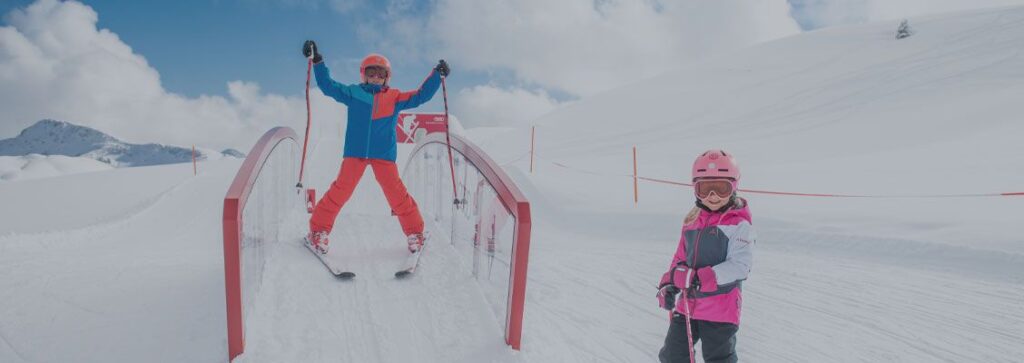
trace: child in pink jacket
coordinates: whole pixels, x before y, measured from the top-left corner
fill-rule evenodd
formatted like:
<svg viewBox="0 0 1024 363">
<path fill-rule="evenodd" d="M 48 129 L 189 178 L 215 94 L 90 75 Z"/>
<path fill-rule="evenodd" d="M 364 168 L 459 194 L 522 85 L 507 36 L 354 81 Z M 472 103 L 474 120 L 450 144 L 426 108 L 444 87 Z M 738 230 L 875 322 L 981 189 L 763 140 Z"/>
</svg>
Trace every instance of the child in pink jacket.
<svg viewBox="0 0 1024 363">
<path fill-rule="evenodd" d="M 661 308 L 671 311 L 671 322 L 664 345 L 659 354 L 661 362 L 693 362 L 693 345 L 700 341 L 705 362 L 737 362 L 736 336 L 739 326 L 742 297 L 741 286 L 751 270 L 753 246 L 756 238 L 746 201 L 736 195 L 741 172 L 732 155 L 720 150 L 710 150 L 697 157 L 692 170 L 692 179 L 697 200 L 696 206 L 685 218 L 678 247 L 668 271 L 662 277 L 657 294 Z"/>
</svg>

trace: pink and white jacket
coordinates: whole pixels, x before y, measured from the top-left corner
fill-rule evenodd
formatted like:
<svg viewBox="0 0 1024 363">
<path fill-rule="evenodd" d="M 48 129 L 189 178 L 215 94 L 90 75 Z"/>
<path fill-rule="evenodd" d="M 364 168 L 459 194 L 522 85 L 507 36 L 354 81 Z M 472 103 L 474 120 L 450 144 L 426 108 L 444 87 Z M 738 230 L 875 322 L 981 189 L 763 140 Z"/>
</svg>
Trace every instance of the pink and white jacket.
<svg viewBox="0 0 1024 363">
<path fill-rule="evenodd" d="M 670 275 L 679 265 L 694 269 L 701 287 L 691 289 L 686 297 L 693 319 L 739 324 L 742 298 L 741 293 L 742 282 L 747 278 L 752 266 L 752 256 L 756 235 L 751 222 L 751 216 L 745 200 L 737 198 L 735 205 L 724 212 L 711 212 L 701 209 L 695 220 L 683 226 L 680 240 L 669 271 Z M 676 300 L 675 311 L 681 314 L 685 313 L 682 296 Z"/>
</svg>

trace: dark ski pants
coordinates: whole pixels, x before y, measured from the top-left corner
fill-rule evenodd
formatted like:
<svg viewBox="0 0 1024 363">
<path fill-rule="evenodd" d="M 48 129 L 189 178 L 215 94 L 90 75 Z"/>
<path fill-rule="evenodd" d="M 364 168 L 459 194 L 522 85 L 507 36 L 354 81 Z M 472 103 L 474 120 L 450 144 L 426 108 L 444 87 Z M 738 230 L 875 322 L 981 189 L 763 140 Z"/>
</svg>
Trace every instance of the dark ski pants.
<svg viewBox="0 0 1024 363">
<path fill-rule="evenodd" d="M 691 319 L 693 343 L 702 342 L 701 349 L 705 363 L 736 363 L 738 359 L 735 349 L 738 326 L 733 324 Z M 664 347 L 660 351 L 659 356 L 661 363 L 689 363 L 688 338 L 687 339 L 685 318 L 681 314 L 675 313 L 667 334 Z"/>
</svg>

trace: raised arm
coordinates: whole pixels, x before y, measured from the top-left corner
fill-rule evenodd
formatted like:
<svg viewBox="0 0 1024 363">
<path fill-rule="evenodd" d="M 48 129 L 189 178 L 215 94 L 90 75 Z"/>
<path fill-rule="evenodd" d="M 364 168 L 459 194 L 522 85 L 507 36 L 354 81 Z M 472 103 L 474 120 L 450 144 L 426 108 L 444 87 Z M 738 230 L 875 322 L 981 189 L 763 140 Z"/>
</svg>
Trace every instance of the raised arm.
<svg viewBox="0 0 1024 363">
<path fill-rule="evenodd" d="M 439 88 L 441 83 L 441 75 L 436 70 L 432 70 L 431 72 L 418 89 L 411 91 L 403 92 L 399 94 L 396 104 L 397 110 L 403 110 L 417 107 L 431 99 Z"/>
<path fill-rule="evenodd" d="M 402 110 L 416 107 L 430 100 L 436 92 L 442 81 L 442 77 L 447 77 L 450 73 L 450 69 L 447 63 L 442 58 L 420 87 L 414 91 L 404 92 L 399 95 L 396 107 L 400 110 Z"/>
<path fill-rule="evenodd" d="M 344 104 L 349 105 L 350 100 L 353 100 L 352 89 L 357 86 L 342 84 L 333 80 L 330 75 L 330 72 L 327 66 L 322 62 L 314 64 L 314 69 L 317 85 L 324 94 Z"/>
<path fill-rule="evenodd" d="M 314 71 L 317 84 L 321 91 L 326 95 L 344 104 L 348 105 L 349 101 L 353 99 L 352 94 L 352 86 L 342 84 L 334 81 L 330 76 L 330 71 L 323 62 L 323 57 L 319 52 L 316 43 L 311 40 L 304 41 L 302 52 L 304 56 L 312 60 L 314 64 Z"/>
</svg>

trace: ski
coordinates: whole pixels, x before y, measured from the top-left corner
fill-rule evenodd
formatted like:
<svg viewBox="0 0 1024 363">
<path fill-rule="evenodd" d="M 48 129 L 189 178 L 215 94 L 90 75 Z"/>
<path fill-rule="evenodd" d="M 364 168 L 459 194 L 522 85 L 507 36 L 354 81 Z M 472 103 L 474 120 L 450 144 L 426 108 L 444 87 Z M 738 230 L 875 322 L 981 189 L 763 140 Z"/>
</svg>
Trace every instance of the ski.
<svg viewBox="0 0 1024 363">
<path fill-rule="evenodd" d="M 407 256 L 400 268 L 395 274 L 395 278 L 403 278 L 413 274 L 418 266 L 420 258 L 425 248 L 425 245 L 418 250 L 419 251 L 414 252 Z"/>
<path fill-rule="evenodd" d="M 348 280 L 355 277 L 355 273 L 344 269 L 338 261 L 335 261 L 329 253 L 323 254 L 316 250 L 312 245 L 310 241 L 306 237 L 304 244 L 309 251 L 316 256 L 333 275 L 338 278 L 344 280 Z"/>
</svg>

